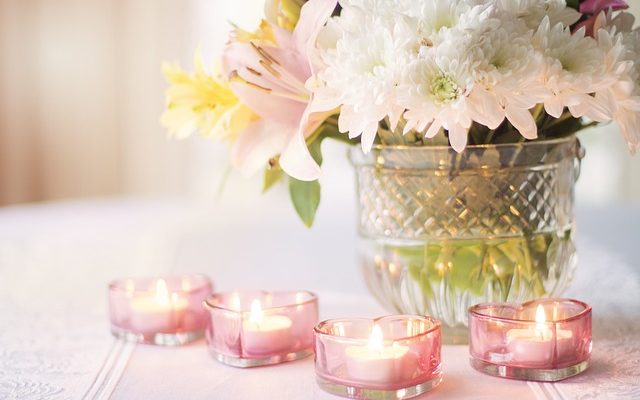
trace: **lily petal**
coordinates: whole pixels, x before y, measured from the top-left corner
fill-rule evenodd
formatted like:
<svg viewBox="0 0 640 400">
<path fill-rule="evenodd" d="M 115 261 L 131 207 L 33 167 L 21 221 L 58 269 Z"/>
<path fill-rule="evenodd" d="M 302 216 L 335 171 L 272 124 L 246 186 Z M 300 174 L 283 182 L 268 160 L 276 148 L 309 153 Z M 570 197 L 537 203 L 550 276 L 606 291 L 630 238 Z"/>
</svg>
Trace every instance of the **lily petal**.
<svg viewBox="0 0 640 400">
<path fill-rule="evenodd" d="M 295 127 L 278 124 L 272 121 L 260 119 L 247 127 L 239 136 L 232 149 L 231 159 L 233 166 L 239 170 L 245 176 L 251 176 L 265 167 L 270 159 L 278 155 L 287 144 L 295 135 L 296 131 Z"/>
<path fill-rule="evenodd" d="M 322 123 L 330 114 L 312 114 L 308 109 L 303 116 L 300 125 L 294 132 L 280 158 L 280 165 L 287 174 L 299 180 L 306 181 L 312 181 L 318 179 L 321 171 L 320 167 L 311 155 L 306 144 L 305 138 L 310 136 Z"/>
<path fill-rule="evenodd" d="M 316 39 L 321 29 L 331 16 L 337 5 L 337 0 L 309 0 L 301 9 L 299 21 L 293 33 L 293 40 L 298 51 L 306 55 L 309 48 L 313 46 Z"/>
<path fill-rule="evenodd" d="M 306 106 L 306 99 L 297 99 L 280 96 L 274 93 L 293 94 L 273 77 L 270 78 L 271 74 L 260 62 L 260 56 L 254 47 L 250 44 L 237 42 L 228 45 L 223 54 L 223 67 L 226 74 L 231 75 L 235 72 L 241 81 L 231 82 L 231 87 L 235 95 L 261 117 L 275 119 L 282 123 L 293 125 L 297 124 Z M 285 56 L 278 58 L 291 59 Z"/>
</svg>

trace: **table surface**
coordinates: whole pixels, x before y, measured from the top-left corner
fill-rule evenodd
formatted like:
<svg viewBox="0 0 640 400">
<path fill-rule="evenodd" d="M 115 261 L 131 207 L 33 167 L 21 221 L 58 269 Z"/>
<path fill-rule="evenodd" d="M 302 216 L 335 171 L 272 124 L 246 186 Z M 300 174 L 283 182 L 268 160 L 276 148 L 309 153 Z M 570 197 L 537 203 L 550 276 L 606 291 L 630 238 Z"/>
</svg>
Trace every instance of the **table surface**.
<svg viewBox="0 0 640 400">
<path fill-rule="evenodd" d="M 226 212 L 224 208 L 184 199 L 115 199 L 12 207 L 0 211 L 0 399 L 280 399 L 337 399 L 321 391 L 315 383 L 312 358 L 277 366 L 244 370 L 223 366 L 210 358 L 202 341 L 181 348 L 163 348 L 122 342 L 110 337 L 106 312 L 106 284 L 111 279 L 125 275 L 153 275 L 182 272 L 202 272 L 212 276 L 218 289 L 252 288 L 279 289 L 311 289 L 320 295 L 321 319 L 345 316 L 377 316 L 385 313 L 367 293 L 355 265 L 355 239 L 353 209 L 322 215 L 314 230 L 305 230 L 293 219 L 284 219 L 264 210 Z M 567 295 L 589 302 L 594 308 L 594 345 L 592 367 L 584 374 L 556 384 L 530 383 L 493 378 L 474 371 L 468 365 L 467 346 L 443 346 L 445 381 L 436 389 L 419 399 L 640 399 L 640 263 L 634 253 L 640 242 L 640 209 L 609 207 L 577 209 L 579 265 L 574 281 Z"/>
</svg>

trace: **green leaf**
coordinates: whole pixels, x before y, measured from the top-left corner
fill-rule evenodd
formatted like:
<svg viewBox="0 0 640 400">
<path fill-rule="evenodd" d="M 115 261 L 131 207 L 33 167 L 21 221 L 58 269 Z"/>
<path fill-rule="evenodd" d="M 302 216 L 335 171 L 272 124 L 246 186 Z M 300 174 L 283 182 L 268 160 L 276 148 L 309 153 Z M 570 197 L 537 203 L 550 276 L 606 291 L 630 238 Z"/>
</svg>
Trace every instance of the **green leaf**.
<svg viewBox="0 0 640 400">
<path fill-rule="evenodd" d="M 317 181 L 306 182 L 308 181 L 301 181 L 293 178 L 289 178 L 289 191 L 295 210 L 305 225 L 309 228 L 313 225 L 315 215 L 319 205 L 321 192 L 320 183 Z"/>
<path fill-rule="evenodd" d="M 310 228 L 313 224 L 320 201 L 321 193 L 320 183 L 317 181 L 308 182 L 298 180 L 289 176 L 289 191 L 292 202 L 297 213 L 305 225 Z M 321 150 L 322 142 L 328 134 L 332 132 L 331 127 L 325 124 L 318 129 L 307 142 L 308 149 L 311 155 L 318 165 L 322 165 L 323 159 Z"/>
<path fill-rule="evenodd" d="M 324 137 L 320 137 L 308 145 L 309 151 L 314 160 L 319 164 L 317 165 L 322 165 L 323 161 L 323 158 L 321 150 L 322 141 L 324 140 Z"/>
<path fill-rule="evenodd" d="M 271 189 L 274 185 L 281 181 L 284 175 L 283 171 L 279 168 L 272 168 L 270 169 L 266 169 L 264 174 L 263 193 L 264 193 Z"/>
<path fill-rule="evenodd" d="M 476 295 L 481 295 L 483 284 L 477 279 L 478 271 L 477 267 L 481 266 L 484 250 L 481 244 L 472 245 L 454 246 L 453 254 L 447 259 L 451 269 L 452 270 L 448 271 L 452 285 L 457 288 L 469 291 Z"/>
</svg>

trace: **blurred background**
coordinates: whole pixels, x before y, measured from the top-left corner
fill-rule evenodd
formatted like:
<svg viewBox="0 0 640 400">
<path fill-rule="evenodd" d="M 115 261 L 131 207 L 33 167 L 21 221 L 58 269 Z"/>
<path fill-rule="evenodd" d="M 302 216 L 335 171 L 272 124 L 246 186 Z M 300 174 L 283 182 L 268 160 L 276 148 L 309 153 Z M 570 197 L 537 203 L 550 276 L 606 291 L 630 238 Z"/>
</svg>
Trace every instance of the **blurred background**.
<svg viewBox="0 0 640 400">
<path fill-rule="evenodd" d="M 158 121 L 164 107 L 165 82 L 160 70 L 162 61 L 178 62 L 191 71 L 193 50 L 199 45 L 211 65 L 225 43 L 230 21 L 252 30 L 262 15 L 263 0 L 0 0 L 0 205 L 110 196 L 148 196 L 191 195 L 216 204 L 221 198 L 238 207 L 260 202 L 261 176 L 244 181 L 235 171 L 229 174 L 224 192 L 219 191 L 228 171 L 227 145 L 196 137 L 181 141 L 170 140 Z M 616 127 L 612 125 L 583 132 L 581 137 L 587 150 L 577 196 L 579 204 L 640 204 L 640 156 L 630 157 Z M 353 202 L 352 178 L 343 146 L 326 144 L 327 160 L 320 217 L 334 207 Z M 260 207 L 278 203 L 287 218 L 296 219 L 293 211 L 280 204 L 287 195 L 284 187 L 265 197 Z M 632 0 L 632 12 L 640 15 L 640 0 Z"/>
</svg>

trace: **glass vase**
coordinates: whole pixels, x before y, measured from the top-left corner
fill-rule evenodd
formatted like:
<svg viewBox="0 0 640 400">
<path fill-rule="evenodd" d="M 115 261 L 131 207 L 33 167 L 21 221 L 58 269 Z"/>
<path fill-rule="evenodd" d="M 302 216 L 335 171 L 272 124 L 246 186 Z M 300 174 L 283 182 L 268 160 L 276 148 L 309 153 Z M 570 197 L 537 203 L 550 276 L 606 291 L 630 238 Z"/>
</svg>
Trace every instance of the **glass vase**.
<svg viewBox="0 0 640 400">
<path fill-rule="evenodd" d="M 433 316 L 443 322 L 443 342 L 448 343 L 467 343 L 468 308 L 474 304 L 494 301 L 519 303 L 539 298 L 559 296 L 569 286 L 577 262 L 573 226 L 574 187 L 584 152 L 574 135 L 565 138 L 521 143 L 469 146 L 461 154 L 446 146 L 378 146 L 366 155 L 357 147 L 351 151 L 351 159 L 356 170 L 359 212 L 359 262 L 368 288 L 381 304 L 393 312 Z"/>
</svg>

